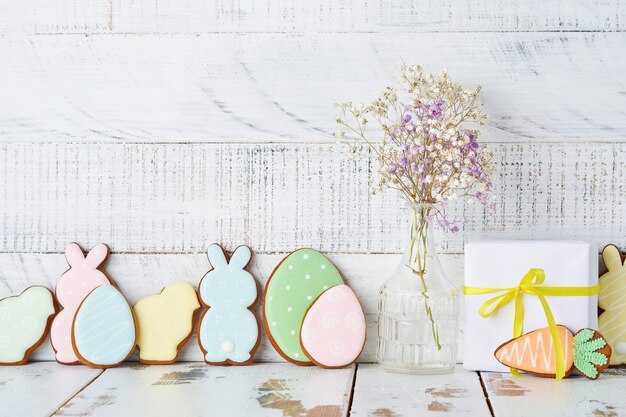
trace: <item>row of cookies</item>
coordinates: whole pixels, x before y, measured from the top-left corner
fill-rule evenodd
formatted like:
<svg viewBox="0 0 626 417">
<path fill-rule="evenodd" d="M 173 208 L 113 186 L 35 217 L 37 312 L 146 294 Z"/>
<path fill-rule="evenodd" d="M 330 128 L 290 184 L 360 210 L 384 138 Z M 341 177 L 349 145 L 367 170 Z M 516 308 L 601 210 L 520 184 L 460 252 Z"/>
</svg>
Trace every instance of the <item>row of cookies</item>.
<svg viewBox="0 0 626 417">
<path fill-rule="evenodd" d="M 197 340 L 208 364 L 246 365 L 252 362 L 261 340 L 261 326 L 252 309 L 259 299 L 258 283 L 246 269 L 252 255 L 248 247 L 240 246 L 228 257 L 219 245 L 213 243 L 207 251 L 212 269 L 201 279 L 197 292 L 190 283 L 175 282 L 166 286 L 161 293 L 142 299 L 132 308 L 111 279 L 100 269 L 108 256 L 108 247 L 103 244 L 96 245 L 86 256 L 77 244 L 70 243 L 65 254 L 70 268 L 60 277 L 53 295 L 47 288 L 39 286 L 30 287 L 18 296 L 6 298 L 0 301 L 0 364 L 24 364 L 34 350 L 44 341 L 49 328 L 53 348 L 58 362 L 64 364 L 82 363 L 95 368 L 108 368 L 123 362 L 138 348 L 140 362 L 152 364 L 173 363 L 197 326 Z M 362 351 L 365 341 L 365 318 L 357 297 L 347 285 L 334 265 L 323 254 L 311 249 L 300 249 L 287 256 L 275 269 L 267 281 L 263 299 L 263 323 L 270 342 L 283 358 L 298 365 L 317 365 L 329 368 L 344 367 L 354 362 Z M 202 306 L 206 307 L 194 326 L 196 313 Z"/>
</svg>

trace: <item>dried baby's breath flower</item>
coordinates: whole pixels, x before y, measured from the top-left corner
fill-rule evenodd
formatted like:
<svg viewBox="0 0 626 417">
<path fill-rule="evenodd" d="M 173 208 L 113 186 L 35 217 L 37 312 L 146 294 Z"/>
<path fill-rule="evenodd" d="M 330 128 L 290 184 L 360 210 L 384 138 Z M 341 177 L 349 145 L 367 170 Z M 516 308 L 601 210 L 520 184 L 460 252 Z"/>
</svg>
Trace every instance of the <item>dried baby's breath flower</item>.
<svg viewBox="0 0 626 417">
<path fill-rule="evenodd" d="M 457 222 L 451 222 L 445 219 L 445 210 L 448 201 L 467 196 L 468 202 L 478 202 L 493 208 L 487 201 L 492 189 L 490 161 L 492 157 L 490 150 L 478 141 L 480 130 L 472 129 L 470 125 L 484 125 L 487 119 L 477 99 L 480 93 L 480 85 L 472 90 L 450 80 L 447 71 L 442 71 L 438 77 L 423 73 L 422 67 L 417 65 L 402 65 L 400 79 L 404 92 L 401 100 L 395 87 L 387 87 L 378 98 L 368 105 L 355 105 L 350 102 L 336 104 L 341 113 L 336 122 L 343 128 L 335 135 L 352 149 L 351 156 L 357 154 L 354 150 L 365 144 L 373 151 L 379 164 L 377 181 L 372 181 L 373 192 L 386 188 L 400 190 L 411 203 L 430 203 L 434 205 L 439 224 L 453 232 L 458 231 Z M 383 136 L 372 141 L 367 130 L 368 124 L 375 121 Z"/>
</svg>

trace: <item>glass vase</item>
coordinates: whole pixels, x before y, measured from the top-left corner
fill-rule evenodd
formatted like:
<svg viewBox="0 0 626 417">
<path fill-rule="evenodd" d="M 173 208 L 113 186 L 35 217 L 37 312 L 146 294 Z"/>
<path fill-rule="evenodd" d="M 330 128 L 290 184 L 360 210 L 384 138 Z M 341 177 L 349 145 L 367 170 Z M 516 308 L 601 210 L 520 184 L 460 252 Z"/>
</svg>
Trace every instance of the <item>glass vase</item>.
<svg viewBox="0 0 626 417">
<path fill-rule="evenodd" d="M 406 247 L 399 264 L 389 279 L 384 283 L 379 292 L 377 360 L 381 367 L 391 371 L 420 374 L 438 374 L 454 372 L 457 356 L 457 340 L 459 313 L 459 292 L 449 280 L 442 267 L 436 252 L 431 217 L 434 217 L 435 208 L 429 204 L 409 205 L 409 230 Z"/>
</svg>

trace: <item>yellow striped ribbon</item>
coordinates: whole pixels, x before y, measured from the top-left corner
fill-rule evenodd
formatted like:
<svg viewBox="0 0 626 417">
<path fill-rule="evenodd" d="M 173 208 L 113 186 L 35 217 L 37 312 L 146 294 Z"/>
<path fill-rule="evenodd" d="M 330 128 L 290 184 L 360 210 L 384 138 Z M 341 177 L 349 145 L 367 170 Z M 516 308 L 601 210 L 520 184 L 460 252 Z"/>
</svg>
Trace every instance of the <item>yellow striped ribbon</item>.
<svg viewBox="0 0 626 417">
<path fill-rule="evenodd" d="M 521 280 L 518 286 L 509 288 L 498 288 L 464 287 L 464 295 L 477 295 L 497 293 L 502 293 L 489 299 L 482 304 L 479 310 L 480 317 L 488 318 L 515 298 L 515 305 L 513 331 L 513 337 L 516 338 L 522 335 L 524 319 L 524 308 L 522 300 L 522 294 L 537 296 L 543 308 L 551 335 L 552 335 L 556 366 L 556 379 L 559 380 L 564 377 L 565 372 L 564 365 L 564 352 L 561 340 L 558 333 L 554 317 L 545 296 L 591 296 L 599 293 L 599 285 L 584 287 L 563 287 L 541 286 L 545 280 L 545 273 L 543 269 L 532 268 Z M 519 375 L 518 371 L 511 367 L 511 374 Z"/>
</svg>

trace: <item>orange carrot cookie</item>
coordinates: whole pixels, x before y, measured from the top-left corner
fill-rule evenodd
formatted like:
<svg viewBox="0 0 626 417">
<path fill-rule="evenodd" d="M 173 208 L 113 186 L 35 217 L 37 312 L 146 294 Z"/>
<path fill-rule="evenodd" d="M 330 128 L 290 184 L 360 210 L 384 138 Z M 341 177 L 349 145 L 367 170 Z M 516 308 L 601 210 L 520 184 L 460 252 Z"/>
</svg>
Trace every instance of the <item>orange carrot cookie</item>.
<svg viewBox="0 0 626 417">
<path fill-rule="evenodd" d="M 545 327 L 525 334 L 509 341 L 498 347 L 495 352 L 496 359 L 506 366 L 539 376 L 552 377 L 556 376 L 556 362 L 552 338 L 549 328 Z M 569 376 L 575 367 L 582 374 L 590 379 L 597 379 L 600 373 L 608 367 L 611 354 L 611 348 L 601 334 L 594 330 L 586 328 L 579 331 L 574 335 L 565 326 L 557 325 L 557 331 L 562 343 L 564 352 L 565 376 Z"/>
</svg>

